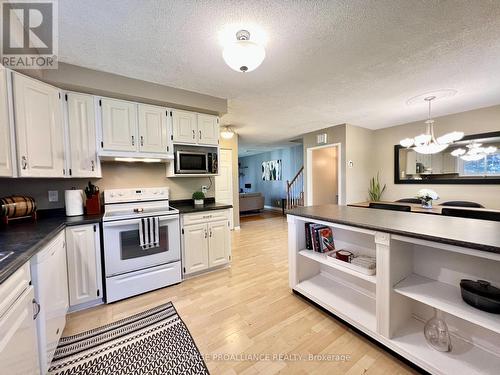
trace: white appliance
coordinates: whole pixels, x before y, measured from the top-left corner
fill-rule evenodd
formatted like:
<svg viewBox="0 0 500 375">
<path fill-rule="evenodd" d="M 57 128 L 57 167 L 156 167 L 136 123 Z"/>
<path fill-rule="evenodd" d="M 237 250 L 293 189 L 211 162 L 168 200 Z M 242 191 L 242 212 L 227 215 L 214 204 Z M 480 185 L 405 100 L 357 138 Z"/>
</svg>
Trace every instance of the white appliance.
<svg viewBox="0 0 500 375">
<path fill-rule="evenodd" d="M 38 344 L 40 359 L 40 368 L 41 374 L 46 374 L 49 367 L 63 331 L 66 323 L 66 316 L 69 306 L 67 267 L 65 236 L 65 232 L 61 231 L 44 249 L 36 254 L 31 260 L 31 265 L 32 281 L 35 288 L 35 297 L 38 302 L 38 313 L 35 308 L 38 337 Z"/>
<path fill-rule="evenodd" d="M 154 188 L 113 189 L 104 191 L 105 212 L 103 218 L 103 234 L 106 295 L 106 302 L 108 303 L 181 282 L 180 230 L 179 219 L 179 211 L 169 206 L 168 188 Z M 142 223 L 142 218 L 159 217 L 159 246 L 146 249 L 140 246 L 139 227 Z"/>
</svg>

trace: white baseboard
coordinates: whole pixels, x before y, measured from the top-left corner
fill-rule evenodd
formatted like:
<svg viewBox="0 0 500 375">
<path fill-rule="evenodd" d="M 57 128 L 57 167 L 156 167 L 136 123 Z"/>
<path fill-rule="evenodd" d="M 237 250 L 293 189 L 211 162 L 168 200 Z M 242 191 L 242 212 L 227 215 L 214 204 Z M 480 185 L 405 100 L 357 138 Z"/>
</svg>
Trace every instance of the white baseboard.
<svg viewBox="0 0 500 375">
<path fill-rule="evenodd" d="M 264 205 L 264 208 L 267 209 L 276 211 L 280 211 L 281 213 L 282 209 L 281 207 L 276 207 L 272 206 Z"/>
<path fill-rule="evenodd" d="M 240 226 L 236 226 L 232 229 L 235 230 L 240 230 L 241 229 Z"/>
</svg>

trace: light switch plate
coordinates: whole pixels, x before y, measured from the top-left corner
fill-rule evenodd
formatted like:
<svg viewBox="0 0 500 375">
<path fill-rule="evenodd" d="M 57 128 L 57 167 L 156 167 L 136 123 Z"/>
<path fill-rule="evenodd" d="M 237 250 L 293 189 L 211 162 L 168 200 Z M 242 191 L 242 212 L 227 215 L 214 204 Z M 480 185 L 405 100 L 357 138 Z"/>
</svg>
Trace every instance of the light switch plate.
<svg viewBox="0 0 500 375">
<path fill-rule="evenodd" d="M 48 191 L 48 198 L 49 202 L 57 202 L 59 201 L 58 196 L 58 191 L 56 190 L 50 190 L 52 191 Z"/>
</svg>

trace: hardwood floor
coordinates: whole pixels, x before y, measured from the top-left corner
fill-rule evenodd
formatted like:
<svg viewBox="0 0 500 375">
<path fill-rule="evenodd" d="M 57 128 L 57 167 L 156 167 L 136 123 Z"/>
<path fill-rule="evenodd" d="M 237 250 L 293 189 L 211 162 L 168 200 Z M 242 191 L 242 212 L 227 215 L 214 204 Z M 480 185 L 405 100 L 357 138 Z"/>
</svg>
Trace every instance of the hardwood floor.
<svg viewBox="0 0 500 375">
<path fill-rule="evenodd" d="M 231 268 L 196 277 L 177 285 L 152 292 L 109 305 L 105 305 L 69 315 L 64 335 L 70 335 L 120 319 L 168 301 L 172 301 L 191 333 L 202 354 L 206 355 L 207 366 L 212 374 L 379 374 L 412 374 L 416 372 L 386 352 L 315 307 L 291 293 L 288 284 L 287 259 L 287 225 L 285 217 L 280 216 L 264 220 L 246 222 L 242 220 L 241 230 L 232 232 L 233 259 Z M 307 357 L 313 354 L 333 355 L 340 354 L 351 356 L 347 361 L 320 360 L 294 360 L 294 356 L 301 355 Z M 287 360 L 266 360 L 265 355 L 280 355 L 288 356 Z M 255 357 L 245 359 L 242 355 Z"/>
<path fill-rule="evenodd" d="M 282 212 L 277 210 L 264 209 L 263 211 L 254 213 L 248 213 L 240 215 L 240 223 L 242 223 L 261 220 L 266 220 L 272 218 L 283 217 Z"/>
</svg>

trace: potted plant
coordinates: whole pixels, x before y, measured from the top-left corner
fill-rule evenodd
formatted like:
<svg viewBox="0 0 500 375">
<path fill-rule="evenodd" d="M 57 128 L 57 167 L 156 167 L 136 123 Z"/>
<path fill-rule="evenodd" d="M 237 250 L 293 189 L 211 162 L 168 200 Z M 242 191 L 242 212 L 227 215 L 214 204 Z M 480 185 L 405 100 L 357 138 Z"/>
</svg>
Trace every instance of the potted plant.
<svg viewBox="0 0 500 375">
<path fill-rule="evenodd" d="M 382 195 L 386 188 L 386 187 L 385 183 L 383 187 L 381 187 L 379 179 L 379 175 L 378 172 L 376 178 L 372 177 L 370 181 L 369 193 L 369 197 L 370 201 L 372 201 L 376 202 L 381 200 Z"/>
<path fill-rule="evenodd" d="M 204 193 L 200 191 L 197 191 L 193 193 L 192 197 L 195 205 L 203 205 L 204 203 L 205 194 Z"/>
<path fill-rule="evenodd" d="M 421 189 L 418 193 L 416 197 L 416 198 L 421 200 L 422 206 L 424 208 L 432 208 L 432 204 L 433 200 L 435 200 L 439 199 L 439 198 L 438 194 L 434 191 L 430 189 Z"/>
</svg>

